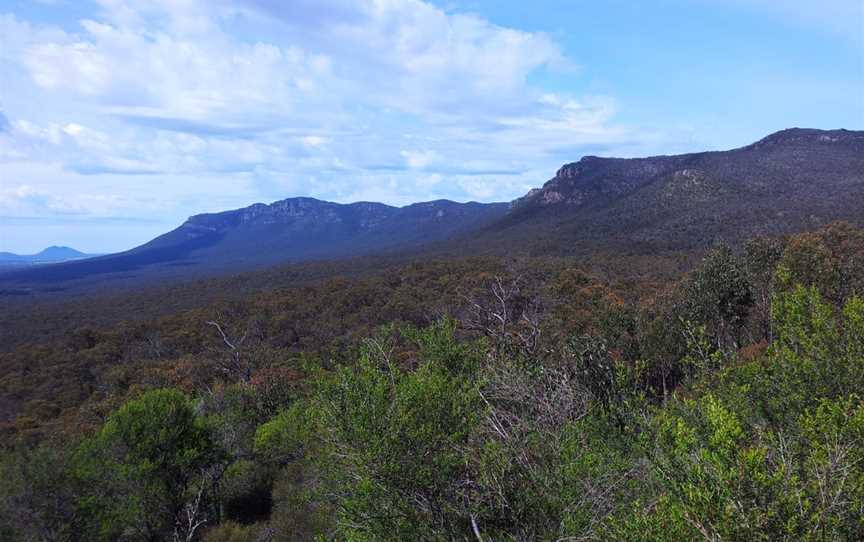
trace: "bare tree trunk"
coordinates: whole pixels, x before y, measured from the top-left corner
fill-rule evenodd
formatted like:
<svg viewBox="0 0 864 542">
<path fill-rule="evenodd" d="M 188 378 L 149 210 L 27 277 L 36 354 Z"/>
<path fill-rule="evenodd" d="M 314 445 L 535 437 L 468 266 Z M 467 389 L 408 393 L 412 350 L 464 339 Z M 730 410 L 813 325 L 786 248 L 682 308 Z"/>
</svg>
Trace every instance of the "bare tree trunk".
<svg viewBox="0 0 864 542">
<path fill-rule="evenodd" d="M 224 344 L 229 348 L 229 362 L 221 364 L 220 368 L 225 375 L 239 378 L 243 382 L 247 382 L 251 377 L 251 371 L 249 366 L 243 362 L 241 349 L 248 336 L 248 331 L 238 340 L 232 341 L 219 323 L 215 321 L 208 321 L 207 324 L 216 328 L 220 335 Z"/>
<path fill-rule="evenodd" d="M 476 520 L 476 516 L 474 514 L 470 514 L 470 519 L 472 530 L 478 542 L 484 542 L 483 538 L 480 531 Z"/>
</svg>

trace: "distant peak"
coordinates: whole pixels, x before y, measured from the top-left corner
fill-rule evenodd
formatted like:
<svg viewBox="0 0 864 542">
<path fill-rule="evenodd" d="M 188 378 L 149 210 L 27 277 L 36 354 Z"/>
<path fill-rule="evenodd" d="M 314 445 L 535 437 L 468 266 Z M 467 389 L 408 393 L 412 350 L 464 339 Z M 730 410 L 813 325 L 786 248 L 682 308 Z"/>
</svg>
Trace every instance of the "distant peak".
<svg viewBox="0 0 864 542">
<path fill-rule="evenodd" d="M 53 245 L 46 248 L 39 253 L 39 255 L 56 254 L 83 255 L 84 253 L 70 247 L 66 246 L 61 246 Z"/>
</svg>

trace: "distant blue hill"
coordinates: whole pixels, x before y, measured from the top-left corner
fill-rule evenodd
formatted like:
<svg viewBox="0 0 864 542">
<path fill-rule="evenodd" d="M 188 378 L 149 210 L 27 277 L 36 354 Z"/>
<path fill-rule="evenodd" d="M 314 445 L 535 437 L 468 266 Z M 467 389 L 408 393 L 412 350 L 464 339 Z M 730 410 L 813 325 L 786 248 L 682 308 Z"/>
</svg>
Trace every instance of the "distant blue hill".
<svg viewBox="0 0 864 542">
<path fill-rule="evenodd" d="M 22 266 L 63 262 L 83 259 L 95 256 L 94 254 L 87 254 L 66 246 L 51 246 L 35 254 L 29 255 L 21 255 L 9 252 L 0 252 L 0 266 Z"/>
</svg>

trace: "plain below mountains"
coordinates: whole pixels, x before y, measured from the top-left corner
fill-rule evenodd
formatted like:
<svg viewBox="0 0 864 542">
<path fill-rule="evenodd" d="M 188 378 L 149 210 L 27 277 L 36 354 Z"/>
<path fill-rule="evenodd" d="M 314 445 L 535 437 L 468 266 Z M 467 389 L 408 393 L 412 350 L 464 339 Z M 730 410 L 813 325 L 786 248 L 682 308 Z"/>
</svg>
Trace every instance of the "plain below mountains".
<svg viewBox="0 0 864 542">
<path fill-rule="evenodd" d="M 733 150 L 626 159 L 588 156 L 560 168 L 550 181 L 513 202 L 485 204 L 432 201 L 399 208 L 377 203 L 336 204 L 308 198 L 295 198 L 218 213 L 193 216 L 176 229 L 127 252 L 80 261 L 24 269 L 0 274 L 0 290 L 17 293 L 61 289 L 111 280 L 131 282 L 169 278 L 190 278 L 241 271 L 283 263 L 341 259 L 374 254 L 423 255 L 585 255 L 597 250 L 639 252 L 702 249 L 722 239 L 733 242 L 757 235 L 779 235 L 815 228 L 837 219 L 864 224 L 864 131 L 791 129 L 775 133 L 751 145 Z"/>
</svg>

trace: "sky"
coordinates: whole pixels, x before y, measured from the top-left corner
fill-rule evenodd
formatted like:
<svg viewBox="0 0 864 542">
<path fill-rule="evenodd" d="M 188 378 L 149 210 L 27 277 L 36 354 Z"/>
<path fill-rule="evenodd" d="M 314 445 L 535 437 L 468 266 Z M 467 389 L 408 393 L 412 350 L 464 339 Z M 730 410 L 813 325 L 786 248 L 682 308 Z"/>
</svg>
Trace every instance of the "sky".
<svg viewBox="0 0 864 542">
<path fill-rule="evenodd" d="M 860 0 L 517 0 L 40 0 L 0 0 L 0 251 L 34 253 L 49 245 L 68 245 L 87 252 L 111 252 L 131 248 L 179 225 L 187 216 L 304 195 L 337 202 L 376 201 L 397 205 L 442 198 L 463 201 L 508 201 L 547 181 L 561 165 L 591 155 L 630 157 L 740 147 L 786 127 L 864 129 L 864 3 Z"/>
</svg>

